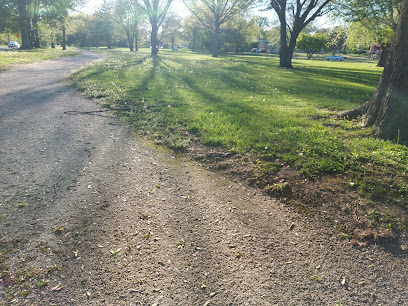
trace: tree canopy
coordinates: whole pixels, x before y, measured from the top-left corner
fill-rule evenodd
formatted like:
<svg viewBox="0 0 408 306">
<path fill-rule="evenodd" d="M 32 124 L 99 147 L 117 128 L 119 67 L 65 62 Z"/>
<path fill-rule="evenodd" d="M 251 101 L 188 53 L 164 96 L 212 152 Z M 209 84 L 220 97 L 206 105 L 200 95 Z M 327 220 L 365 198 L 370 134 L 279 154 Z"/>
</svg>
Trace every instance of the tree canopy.
<svg viewBox="0 0 408 306">
<path fill-rule="evenodd" d="M 325 49 L 326 49 L 327 45 L 328 37 L 326 34 L 317 33 L 313 35 L 309 34 L 301 33 L 298 40 L 297 47 L 299 49 L 306 52 L 307 54 L 307 59 L 309 59 L 317 52 L 319 52 Z"/>
<path fill-rule="evenodd" d="M 252 0 L 216 0 L 210 1 L 206 0 L 194 1 L 186 0 L 184 2 L 191 12 L 194 14 L 201 24 L 212 32 L 211 47 L 211 52 L 213 57 L 218 57 L 219 45 L 219 38 L 222 25 L 231 19 L 236 14 L 246 9 L 252 4 Z"/>
</svg>

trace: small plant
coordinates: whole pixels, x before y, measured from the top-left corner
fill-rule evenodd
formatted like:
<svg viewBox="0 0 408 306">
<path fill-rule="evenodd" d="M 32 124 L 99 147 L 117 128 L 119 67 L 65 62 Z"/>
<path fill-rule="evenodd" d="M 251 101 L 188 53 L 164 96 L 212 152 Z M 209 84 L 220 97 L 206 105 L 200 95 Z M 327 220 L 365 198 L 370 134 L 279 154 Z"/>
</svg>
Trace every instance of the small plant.
<svg viewBox="0 0 408 306">
<path fill-rule="evenodd" d="M 138 217 L 139 219 L 144 220 L 149 220 L 147 219 L 151 218 L 151 216 L 146 214 L 139 214 Z"/>
<path fill-rule="evenodd" d="M 37 287 L 39 288 L 43 288 L 48 285 L 48 281 L 44 280 L 42 281 L 41 281 L 37 283 L 36 284 Z"/>
<path fill-rule="evenodd" d="M 145 234 L 141 237 L 146 240 L 150 239 L 151 235 L 151 233 L 149 232 Z"/>
<path fill-rule="evenodd" d="M 54 265 L 47 268 L 47 273 L 54 273 L 52 272 L 60 271 L 61 269 L 60 267 L 55 264 Z"/>
<path fill-rule="evenodd" d="M 56 236 L 60 236 L 63 232 L 64 231 L 64 227 L 60 226 L 56 228 L 55 228 L 54 232 Z"/>
<path fill-rule="evenodd" d="M 177 248 L 182 249 L 185 247 L 185 241 L 183 240 L 181 240 L 176 243 Z"/>
<path fill-rule="evenodd" d="M 348 234 L 343 232 L 341 234 L 342 238 L 343 238 L 348 241 L 350 240 L 350 238 Z"/>
<path fill-rule="evenodd" d="M 318 282 L 322 282 L 322 278 L 321 278 L 316 275 L 311 275 L 307 276 L 310 280 Z"/>
</svg>

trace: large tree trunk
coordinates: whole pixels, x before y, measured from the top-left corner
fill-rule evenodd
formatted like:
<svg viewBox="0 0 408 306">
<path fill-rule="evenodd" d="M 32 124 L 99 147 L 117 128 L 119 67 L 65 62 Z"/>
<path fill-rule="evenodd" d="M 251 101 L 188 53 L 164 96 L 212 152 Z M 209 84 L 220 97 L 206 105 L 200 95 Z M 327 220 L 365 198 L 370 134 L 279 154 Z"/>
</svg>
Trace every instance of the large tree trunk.
<svg viewBox="0 0 408 306">
<path fill-rule="evenodd" d="M 388 44 L 384 44 L 386 45 L 381 45 L 381 53 L 378 64 L 376 65 L 379 67 L 385 67 L 385 66 L 387 62 L 388 57 L 390 49 L 390 45 Z"/>
<path fill-rule="evenodd" d="M 395 34 L 388 59 L 376 91 L 371 100 L 356 109 L 340 114 L 343 116 L 360 113 L 364 115 L 364 126 L 376 125 L 377 129 L 375 134 L 384 139 L 396 140 L 408 142 L 408 58 L 406 52 L 408 48 L 408 0 L 404 0 L 401 7 L 400 18 Z"/>
<path fill-rule="evenodd" d="M 138 29 L 136 29 L 135 32 L 135 50 L 136 52 L 140 50 L 138 48 L 139 46 L 139 36 Z"/>
<path fill-rule="evenodd" d="M 288 44 L 281 44 L 280 53 L 280 67 L 288 68 L 292 68 L 293 67 L 291 63 L 293 55 L 293 50 L 291 51 L 287 45 Z"/>
<path fill-rule="evenodd" d="M 156 57 L 158 54 L 158 29 L 157 20 L 153 20 L 151 23 L 152 28 L 151 33 L 151 55 L 152 57 Z"/>
<path fill-rule="evenodd" d="M 128 43 L 130 51 L 133 52 L 134 50 L 134 36 L 133 38 L 132 34 L 128 33 Z"/>
<path fill-rule="evenodd" d="M 214 31 L 211 42 L 211 49 L 212 57 L 218 57 L 219 42 L 220 26 L 219 22 L 217 21 L 215 21 L 214 27 Z"/>
<path fill-rule="evenodd" d="M 30 20 L 28 16 L 27 7 L 27 1 L 25 0 L 19 0 L 18 3 L 19 23 L 22 40 L 21 50 L 22 49 L 31 49 L 32 47 L 30 36 L 31 27 Z"/>
<path fill-rule="evenodd" d="M 35 48 L 41 48 L 40 39 L 38 29 L 35 29 L 34 31 L 34 35 L 35 39 L 34 44 Z"/>
<path fill-rule="evenodd" d="M 64 24 L 62 27 L 62 50 L 66 50 L 67 49 L 66 46 L 66 29 Z"/>
<path fill-rule="evenodd" d="M 108 49 L 112 49 L 112 36 L 111 31 L 110 29 L 107 33 L 107 47 Z"/>
<path fill-rule="evenodd" d="M 280 52 L 280 67 L 288 68 L 292 68 L 292 64 L 291 63 L 293 55 L 293 50 L 290 50 L 290 47 L 287 42 L 287 34 L 286 13 L 286 1 L 282 1 L 282 6 L 278 16 L 280 23 L 280 39 L 281 43 Z"/>
</svg>

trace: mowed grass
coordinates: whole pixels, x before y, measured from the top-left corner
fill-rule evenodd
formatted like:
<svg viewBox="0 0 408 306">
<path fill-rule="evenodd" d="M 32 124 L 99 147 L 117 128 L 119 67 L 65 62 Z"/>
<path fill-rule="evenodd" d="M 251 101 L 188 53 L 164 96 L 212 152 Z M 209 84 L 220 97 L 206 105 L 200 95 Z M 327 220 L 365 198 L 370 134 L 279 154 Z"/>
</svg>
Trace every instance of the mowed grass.
<svg viewBox="0 0 408 306">
<path fill-rule="evenodd" d="M 279 69 L 277 57 L 245 55 L 229 55 L 218 58 L 186 51 L 162 51 L 157 59 L 149 58 L 148 49 L 137 53 L 115 50 L 107 53 L 106 59 L 74 75 L 76 85 L 85 90 L 88 96 L 97 98 L 109 107 L 133 107 L 136 111 L 123 113 L 136 131 L 160 141 L 176 150 L 183 150 L 189 146 L 189 135 L 196 135 L 204 145 L 220 146 L 242 153 L 251 152 L 266 169 L 280 165 L 281 161 L 298 169 L 303 176 L 316 178 L 322 175 L 344 175 L 352 187 L 374 197 L 388 198 L 406 207 L 407 191 L 408 151 L 406 146 L 370 137 L 375 130 L 361 128 L 360 121 L 337 120 L 332 116 L 340 111 L 350 109 L 366 101 L 372 96 L 382 72 L 374 63 L 344 62 L 332 62 L 294 59 L 294 69 Z"/>
<path fill-rule="evenodd" d="M 80 50 L 70 49 L 64 51 L 60 48 L 57 49 L 45 49 L 23 50 L 0 50 L 0 71 L 6 69 L 11 65 L 16 64 L 26 64 L 41 61 L 68 56 L 79 54 Z"/>
</svg>

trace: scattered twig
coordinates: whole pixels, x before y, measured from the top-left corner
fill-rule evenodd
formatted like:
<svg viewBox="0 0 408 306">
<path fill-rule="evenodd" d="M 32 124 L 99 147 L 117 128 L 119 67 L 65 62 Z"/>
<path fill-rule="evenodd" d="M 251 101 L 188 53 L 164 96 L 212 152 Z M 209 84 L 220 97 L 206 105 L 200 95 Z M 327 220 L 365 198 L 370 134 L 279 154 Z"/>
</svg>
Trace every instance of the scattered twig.
<svg viewBox="0 0 408 306">
<path fill-rule="evenodd" d="M 54 186 L 54 196 L 51 198 L 54 199 L 57 195 L 57 191 L 56 184 L 54 184 L 53 188 Z"/>
<path fill-rule="evenodd" d="M 69 115 L 89 114 L 106 112 L 113 111 L 135 111 L 139 109 L 146 109 L 159 108 L 174 107 L 183 106 L 187 106 L 190 104 L 182 103 L 177 103 L 179 104 L 158 105 L 138 105 L 133 108 L 113 108 L 101 110 L 83 111 L 72 110 L 70 111 L 65 111 L 64 114 Z"/>
<path fill-rule="evenodd" d="M 91 155 L 91 151 L 89 149 L 85 149 L 85 152 L 88 152 L 88 159 Z"/>
<path fill-rule="evenodd" d="M 134 109 L 128 108 L 115 108 L 111 109 L 100 110 L 88 111 L 78 111 L 74 110 L 70 111 L 65 111 L 64 114 L 69 115 L 87 114 L 99 113 L 103 112 L 114 111 L 131 111 Z"/>
</svg>

